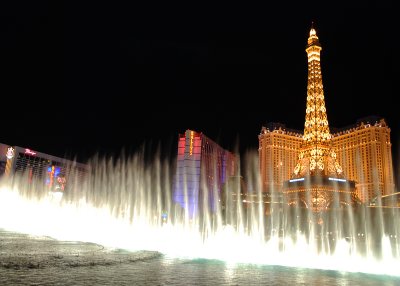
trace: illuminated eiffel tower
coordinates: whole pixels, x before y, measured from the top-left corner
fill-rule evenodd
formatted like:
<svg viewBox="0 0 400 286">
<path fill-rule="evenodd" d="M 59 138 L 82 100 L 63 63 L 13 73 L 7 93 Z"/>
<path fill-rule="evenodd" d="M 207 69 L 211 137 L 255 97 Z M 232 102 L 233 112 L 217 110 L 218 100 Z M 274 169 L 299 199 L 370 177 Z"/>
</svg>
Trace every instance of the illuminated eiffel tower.
<svg viewBox="0 0 400 286">
<path fill-rule="evenodd" d="M 304 129 L 303 142 L 299 152 L 297 164 L 292 175 L 291 179 L 284 183 L 284 191 L 289 204 L 293 205 L 297 205 L 301 204 L 317 212 L 344 205 L 351 205 L 357 202 L 357 198 L 355 192 L 355 183 L 344 178 L 343 170 L 336 159 L 336 152 L 332 147 L 331 136 L 328 123 L 324 97 L 320 60 L 321 46 L 315 29 L 311 27 L 306 49 L 308 60 L 308 77 L 306 113 Z"/>
</svg>

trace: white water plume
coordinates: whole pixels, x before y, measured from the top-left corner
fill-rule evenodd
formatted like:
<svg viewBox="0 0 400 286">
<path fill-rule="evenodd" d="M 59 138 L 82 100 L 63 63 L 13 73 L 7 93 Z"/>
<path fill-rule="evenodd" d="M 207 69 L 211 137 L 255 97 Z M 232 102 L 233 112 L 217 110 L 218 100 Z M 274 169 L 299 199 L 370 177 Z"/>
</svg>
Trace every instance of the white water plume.
<svg viewBox="0 0 400 286">
<path fill-rule="evenodd" d="M 240 180 L 232 180 L 225 185 L 224 191 L 214 198 L 218 207 L 202 218 L 190 216 L 186 210 L 172 200 L 172 171 L 169 164 L 158 159 L 147 164 L 141 155 L 115 160 L 93 159 L 90 165 L 90 173 L 83 179 L 70 177 L 62 198 L 47 190 L 40 182 L 28 182 L 23 175 L 2 179 L 0 193 L 0 227 L 6 230 L 50 237 L 61 240 L 93 242 L 109 247 L 131 250 L 155 250 L 173 257 L 204 258 L 224 260 L 233 263 L 250 263 L 337 270 L 341 271 L 374 273 L 400 276 L 399 211 L 395 209 L 386 212 L 381 208 L 371 208 L 363 207 L 353 211 L 344 210 L 324 215 L 322 224 L 315 221 L 314 215 L 307 210 L 296 208 L 289 208 L 282 203 L 264 197 L 260 190 L 256 157 L 249 157 L 246 166 L 247 187 L 253 194 L 243 203 Z"/>
</svg>

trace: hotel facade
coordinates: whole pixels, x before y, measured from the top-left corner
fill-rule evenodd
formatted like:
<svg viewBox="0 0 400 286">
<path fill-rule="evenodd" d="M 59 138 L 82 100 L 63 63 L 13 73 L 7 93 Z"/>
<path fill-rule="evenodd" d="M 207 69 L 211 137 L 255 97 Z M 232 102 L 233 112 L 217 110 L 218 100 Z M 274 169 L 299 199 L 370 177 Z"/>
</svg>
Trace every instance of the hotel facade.
<svg viewBox="0 0 400 286">
<path fill-rule="evenodd" d="M 236 156 L 223 148 L 202 133 L 196 132 L 192 130 L 186 130 L 185 134 L 180 134 L 178 140 L 177 165 L 174 183 L 174 192 L 173 197 L 175 202 L 188 212 L 189 217 L 193 218 L 206 211 L 215 212 L 217 207 L 223 185 L 229 177 L 236 175 L 237 165 Z"/>
</svg>

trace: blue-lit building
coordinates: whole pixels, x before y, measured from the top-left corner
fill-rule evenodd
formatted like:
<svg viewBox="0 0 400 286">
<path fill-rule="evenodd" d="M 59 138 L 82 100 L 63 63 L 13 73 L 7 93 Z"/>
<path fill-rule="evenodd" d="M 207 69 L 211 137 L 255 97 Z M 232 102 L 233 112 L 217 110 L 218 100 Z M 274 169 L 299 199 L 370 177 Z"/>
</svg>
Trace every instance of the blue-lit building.
<svg viewBox="0 0 400 286">
<path fill-rule="evenodd" d="M 176 174 L 174 182 L 174 202 L 178 204 L 187 211 L 191 218 L 197 216 L 201 212 L 207 211 L 214 212 L 221 192 L 222 186 L 226 181 L 228 177 L 236 175 L 237 165 L 236 157 L 230 152 L 224 149 L 205 135 L 191 130 L 187 130 L 184 134 L 179 135 L 178 145 Z"/>
</svg>

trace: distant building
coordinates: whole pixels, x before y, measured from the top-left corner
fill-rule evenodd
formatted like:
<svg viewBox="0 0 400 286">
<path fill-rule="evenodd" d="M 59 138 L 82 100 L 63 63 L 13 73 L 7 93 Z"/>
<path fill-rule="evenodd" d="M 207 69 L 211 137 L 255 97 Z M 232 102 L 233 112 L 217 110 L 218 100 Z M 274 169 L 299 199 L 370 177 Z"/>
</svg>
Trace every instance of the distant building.
<svg viewBox="0 0 400 286">
<path fill-rule="evenodd" d="M 77 162 L 54 156 L 18 146 L 11 146 L 0 143 L 0 176 L 12 176 L 15 174 L 23 175 L 30 181 L 35 180 L 39 182 L 43 182 L 51 191 L 64 191 L 66 185 L 70 176 L 78 179 L 84 177 L 88 170 L 88 166 Z"/>
<path fill-rule="evenodd" d="M 196 216 L 204 210 L 215 211 L 217 207 L 217 201 L 219 200 L 222 188 L 228 177 L 234 176 L 237 169 L 237 159 L 232 153 L 224 149 L 205 135 L 191 130 L 187 130 L 184 134 L 179 134 L 176 175 L 174 182 L 174 201 L 187 211 L 190 217 Z"/>
</svg>

